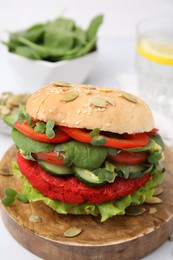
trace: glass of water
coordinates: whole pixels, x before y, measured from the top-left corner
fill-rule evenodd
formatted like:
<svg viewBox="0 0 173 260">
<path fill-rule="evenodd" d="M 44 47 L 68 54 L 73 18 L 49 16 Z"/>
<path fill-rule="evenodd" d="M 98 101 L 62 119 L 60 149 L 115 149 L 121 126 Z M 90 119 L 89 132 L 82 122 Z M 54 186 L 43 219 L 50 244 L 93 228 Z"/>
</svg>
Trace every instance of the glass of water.
<svg viewBox="0 0 173 260">
<path fill-rule="evenodd" d="M 136 56 L 135 61 L 135 66 L 137 74 L 139 86 L 139 94 L 152 108 L 165 114 L 173 119 L 173 13 L 172 16 L 168 15 L 149 18 L 143 20 L 138 23 L 137 28 Z"/>
</svg>

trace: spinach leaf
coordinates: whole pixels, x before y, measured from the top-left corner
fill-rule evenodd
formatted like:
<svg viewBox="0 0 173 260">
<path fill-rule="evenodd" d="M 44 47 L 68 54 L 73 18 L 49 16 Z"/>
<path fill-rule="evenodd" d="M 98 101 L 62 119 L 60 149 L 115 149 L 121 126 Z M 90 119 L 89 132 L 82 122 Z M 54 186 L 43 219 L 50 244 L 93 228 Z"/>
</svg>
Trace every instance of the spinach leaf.
<svg viewBox="0 0 173 260">
<path fill-rule="evenodd" d="M 15 49 L 14 53 L 22 56 L 28 58 L 36 60 L 41 59 L 42 57 L 37 51 L 29 47 L 25 46 L 17 46 Z"/>
<path fill-rule="evenodd" d="M 8 126 L 13 127 L 14 127 L 14 122 L 17 121 L 18 117 L 18 113 L 13 113 L 15 114 L 8 115 L 3 117 L 3 120 Z"/>
<path fill-rule="evenodd" d="M 162 149 L 160 145 L 152 138 L 150 138 L 150 140 L 148 144 L 146 146 L 134 148 L 123 149 L 124 151 L 133 152 L 149 151 L 152 152 L 156 150 L 160 150 Z"/>
<path fill-rule="evenodd" d="M 65 18 L 59 17 L 52 21 L 41 24 L 36 24 L 32 26 L 25 30 L 9 34 L 9 42 L 0 42 L 8 47 L 9 51 L 28 58 L 38 60 L 44 60 L 53 62 L 70 59 L 76 58 L 84 55 L 91 52 L 97 48 L 97 33 L 99 28 L 103 21 L 103 16 L 99 15 L 91 21 L 87 30 L 83 30 L 80 26 L 77 26 L 74 20 Z"/>
<path fill-rule="evenodd" d="M 100 15 L 96 17 L 91 21 L 91 22 L 86 32 L 87 40 L 90 41 L 94 38 L 95 38 L 97 33 L 98 29 L 102 23 L 103 21 L 103 17 L 104 16 Z"/>
<path fill-rule="evenodd" d="M 11 136 L 12 138 L 17 147 L 21 149 L 27 153 L 27 154 L 41 152 L 47 152 L 53 150 L 54 150 L 55 145 L 54 144 L 46 143 L 41 142 L 33 140 L 27 137 L 22 134 L 17 130 L 14 127 L 11 134 Z"/>
<path fill-rule="evenodd" d="M 71 31 L 64 29 L 60 27 L 55 24 L 50 25 L 52 26 L 47 27 L 46 31 L 45 29 L 44 40 L 45 46 L 56 48 L 58 48 L 62 50 L 64 50 L 64 52 L 72 48 L 73 48 L 74 40 L 74 35 L 73 31 Z"/>
<path fill-rule="evenodd" d="M 163 148 L 162 149 L 163 151 L 165 149 L 165 145 L 162 138 L 161 137 L 158 133 L 154 133 L 156 134 L 152 136 L 152 139 Z"/>
<path fill-rule="evenodd" d="M 75 166 L 89 170 L 93 170 L 100 167 L 102 163 L 103 163 L 107 156 L 107 148 L 105 147 L 95 147 L 90 144 L 82 143 L 75 141 L 71 141 L 64 144 L 63 145 L 65 149 L 67 155 L 69 160 L 70 158 L 71 162 L 73 162 Z"/>
<path fill-rule="evenodd" d="M 162 155 L 160 151 L 159 150 L 155 150 L 155 151 L 151 153 L 148 157 L 148 159 L 149 163 L 157 165 L 160 159 L 161 160 L 162 159 Z"/>
</svg>

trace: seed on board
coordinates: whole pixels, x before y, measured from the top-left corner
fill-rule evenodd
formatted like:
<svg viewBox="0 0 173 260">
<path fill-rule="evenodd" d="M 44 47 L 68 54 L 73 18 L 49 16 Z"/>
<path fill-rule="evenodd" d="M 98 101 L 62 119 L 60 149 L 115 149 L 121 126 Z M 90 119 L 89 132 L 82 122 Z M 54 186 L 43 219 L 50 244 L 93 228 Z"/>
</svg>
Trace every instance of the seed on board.
<svg viewBox="0 0 173 260">
<path fill-rule="evenodd" d="M 5 105 L 1 105 L 0 108 L 0 114 L 3 116 L 11 114 L 10 113 L 10 108 L 6 107 Z"/>
<path fill-rule="evenodd" d="M 90 95 L 91 94 L 91 90 L 89 89 L 84 89 L 84 91 L 83 91 L 86 95 Z"/>
<path fill-rule="evenodd" d="M 158 210 L 154 207 L 151 207 L 149 210 L 149 214 L 155 214 L 157 211 Z"/>
<path fill-rule="evenodd" d="M 70 91 L 66 91 L 62 93 L 61 92 L 60 99 L 62 101 L 68 102 L 71 101 L 75 99 L 79 96 L 79 92 L 74 90 L 68 90 Z"/>
<path fill-rule="evenodd" d="M 21 99 L 19 95 L 15 95 L 17 96 L 11 96 L 7 101 L 6 105 L 10 108 L 16 106 L 18 106 L 21 101 Z"/>
<path fill-rule="evenodd" d="M 16 113 L 20 112 L 19 111 L 20 104 L 25 105 L 30 95 L 31 94 L 26 93 L 20 94 L 17 95 L 10 92 L 2 92 L 4 93 L 0 94 L 0 118 L 4 118 L 2 117 L 10 115 Z"/>
<path fill-rule="evenodd" d="M 30 215 L 29 217 L 29 221 L 34 223 L 38 223 L 42 222 L 42 220 L 40 216 L 36 215 Z"/>
<path fill-rule="evenodd" d="M 145 208 L 144 208 L 140 206 L 130 206 L 132 207 L 128 207 L 125 211 L 125 214 L 131 216 L 137 216 L 143 214 L 145 212 Z"/>
<path fill-rule="evenodd" d="M 74 237 L 80 234 L 83 230 L 80 228 L 74 227 L 72 228 L 71 228 L 64 232 L 64 236 L 67 237 Z"/>
<path fill-rule="evenodd" d="M 145 201 L 145 203 L 150 204 L 158 204 L 162 203 L 162 200 L 160 198 L 156 197 L 150 197 L 152 198 L 147 198 Z"/>
<path fill-rule="evenodd" d="M 160 195 L 163 191 L 163 188 L 159 187 L 156 187 L 154 192 L 154 196 Z"/>
<path fill-rule="evenodd" d="M 4 168 L 0 168 L 0 175 L 9 176 L 13 175 L 12 172 L 11 173 L 8 169 Z"/>
<path fill-rule="evenodd" d="M 126 92 L 121 92 L 121 97 L 122 97 L 127 100 L 134 103 L 137 103 L 137 98 L 131 94 Z"/>
<path fill-rule="evenodd" d="M 106 104 L 107 102 L 105 98 L 98 96 L 92 96 L 89 101 L 90 101 L 90 104 L 100 107 L 106 107 Z"/>
</svg>

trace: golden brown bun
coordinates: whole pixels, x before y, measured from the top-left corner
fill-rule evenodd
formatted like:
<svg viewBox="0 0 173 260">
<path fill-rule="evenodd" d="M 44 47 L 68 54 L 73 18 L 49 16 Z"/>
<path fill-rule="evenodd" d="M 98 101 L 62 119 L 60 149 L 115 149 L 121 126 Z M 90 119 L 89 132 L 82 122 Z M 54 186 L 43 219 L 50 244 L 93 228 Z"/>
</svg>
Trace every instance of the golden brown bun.
<svg viewBox="0 0 173 260">
<path fill-rule="evenodd" d="M 49 86 L 44 87 L 34 93 L 29 99 L 26 108 L 27 112 L 35 119 L 41 120 L 46 122 L 51 119 L 54 120 L 55 124 L 63 126 L 90 129 L 98 128 L 103 131 L 108 131 L 116 133 L 130 133 L 128 134 L 150 131 L 154 126 L 154 120 L 151 111 L 144 101 L 137 97 L 120 90 L 103 88 L 99 87 L 54 82 Z"/>
</svg>

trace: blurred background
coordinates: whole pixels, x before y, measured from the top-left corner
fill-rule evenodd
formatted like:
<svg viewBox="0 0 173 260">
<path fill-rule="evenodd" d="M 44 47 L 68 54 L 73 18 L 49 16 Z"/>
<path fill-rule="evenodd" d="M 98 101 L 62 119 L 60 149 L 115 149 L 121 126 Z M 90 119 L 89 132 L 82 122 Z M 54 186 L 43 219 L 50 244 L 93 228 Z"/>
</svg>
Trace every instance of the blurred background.
<svg viewBox="0 0 173 260">
<path fill-rule="evenodd" d="M 17 30 L 28 26 L 32 23 L 43 22 L 54 18 L 61 14 L 71 17 L 78 21 L 78 23 L 85 27 L 93 16 L 99 13 L 105 14 L 105 20 L 101 30 L 100 31 L 100 37 L 135 38 L 135 24 L 141 19 L 148 16 L 152 16 L 157 14 L 170 13 L 173 11 L 173 0 L 106 0 L 89 0 L 85 1 L 77 0 L 32 0 L 28 1 L 16 0 L 0 0 L 0 29 Z"/>
<path fill-rule="evenodd" d="M 99 14 L 104 14 L 104 21 L 99 30 L 98 37 L 99 35 L 98 43 L 99 57 L 95 66 L 85 82 L 86 83 L 100 85 L 106 85 L 112 87 L 122 87 L 127 84 L 134 87 L 135 83 L 135 79 L 131 76 L 134 71 L 134 57 L 135 49 L 136 27 L 137 22 L 143 18 L 159 14 L 166 14 L 173 13 L 173 0 L 113 0 L 89 0 L 85 1 L 77 0 L 32 0 L 28 1 L 16 0 L 0 0 L 0 36 L 2 39 L 5 31 L 15 31 L 24 29 L 36 23 L 48 21 L 54 19 L 60 15 L 74 19 L 82 28 L 86 28 L 93 17 Z M 13 73 L 3 59 L 2 52 L 0 48 L 0 69 L 1 73 L 0 82 L 0 87 L 2 91 L 13 86 L 14 91 L 25 87 L 23 81 Z"/>
<path fill-rule="evenodd" d="M 74 19 L 82 28 L 86 28 L 93 17 L 99 14 L 104 14 L 104 21 L 98 32 L 98 57 L 91 71 L 83 83 L 103 86 L 120 88 L 129 91 L 134 94 L 138 93 L 138 85 L 136 76 L 135 63 L 136 26 L 139 20 L 156 15 L 173 15 L 173 0 L 80 0 L 4 0 L 0 0 L 0 40 L 3 39 L 5 33 L 24 29 L 34 24 L 52 20 L 61 15 L 65 17 Z M 30 84 L 26 79 L 22 79 L 22 75 L 16 75 L 15 72 L 6 61 L 6 56 L 4 56 L 4 48 L 0 44 L 0 93 L 9 91 L 16 92 L 30 92 L 42 86 L 38 84 Z M 37 259 L 37 257 L 32 255 L 24 249 L 19 246 L 16 242 L 7 232 L 5 228 L 0 222 L 3 235 L 0 240 L 1 248 L 0 259 L 10 259 L 13 257 L 14 260 L 23 259 Z M 157 110 L 153 110 L 156 124 L 168 145 L 173 147 L 173 134 L 168 129 L 173 129 L 173 123 L 172 118 L 167 119 L 165 115 L 161 114 Z M 167 242 L 155 252 L 144 259 L 149 260 L 157 259 L 160 260 L 164 257 L 168 260 L 172 260 L 172 244 Z M 1 142 L 0 151 L 0 159 L 12 143 L 12 141 L 9 135 L 9 131 L 0 124 L 0 138 Z M 30 75 L 28 70 L 30 77 L 34 80 L 35 74 Z M 26 67 L 22 68 L 27 71 Z"/>
</svg>

